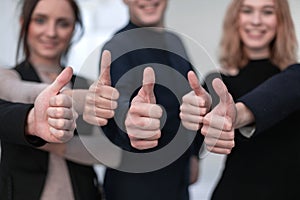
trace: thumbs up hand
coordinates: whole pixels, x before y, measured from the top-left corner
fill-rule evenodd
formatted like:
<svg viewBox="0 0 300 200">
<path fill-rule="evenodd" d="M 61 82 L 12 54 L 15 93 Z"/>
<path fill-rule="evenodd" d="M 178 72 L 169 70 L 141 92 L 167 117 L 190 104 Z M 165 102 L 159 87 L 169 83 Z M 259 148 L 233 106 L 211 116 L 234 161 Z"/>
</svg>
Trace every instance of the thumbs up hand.
<svg viewBox="0 0 300 200">
<path fill-rule="evenodd" d="M 94 82 L 90 87 L 88 93 L 86 97 L 83 115 L 83 119 L 87 122 L 91 124 L 99 126 L 103 126 L 107 124 L 108 120 L 113 117 L 115 113 L 114 111 L 117 107 L 117 100 L 119 97 L 119 92 L 115 88 L 111 87 L 110 69 L 111 61 L 111 54 L 109 51 L 105 50 L 102 55 L 101 64 L 101 68 L 100 75 L 97 81 Z"/>
<path fill-rule="evenodd" d="M 196 131 L 200 129 L 202 125 L 204 115 L 208 112 L 211 106 L 212 102 L 210 95 L 206 92 L 204 88 L 202 88 L 195 73 L 191 70 L 188 74 L 188 77 L 189 83 L 192 89 L 192 91 L 185 95 L 182 99 L 182 104 L 180 107 L 180 117 L 182 121 L 183 126 L 190 130 L 192 130 Z"/>
<path fill-rule="evenodd" d="M 37 136 L 49 142 L 59 143 L 66 142 L 73 137 L 73 132 L 76 126 L 76 120 L 78 115 L 72 108 L 72 98 L 64 94 L 59 94 L 60 90 L 70 82 L 73 72 L 72 68 L 68 67 L 56 78 L 56 80 L 40 93 L 36 99 L 34 104 L 34 108 L 30 112 L 28 118 L 34 121 L 34 127 L 32 130 L 33 135 Z"/>
<path fill-rule="evenodd" d="M 161 107 L 156 104 L 156 99 L 154 93 L 155 75 L 153 70 L 150 66 L 144 69 L 143 80 L 143 84 L 137 95 L 133 99 L 126 118 L 125 123 L 126 128 L 131 144 L 134 148 L 142 150 L 152 148 L 158 146 L 158 140 L 161 136 L 160 124 L 160 120 L 163 112 Z"/>
<path fill-rule="evenodd" d="M 205 140 L 204 140 L 208 150 L 215 153 L 225 154 L 229 154 L 234 146 L 234 124 L 236 119 L 237 111 L 233 99 L 223 82 L 219 79 L 213 79 L 213 87 L 220 99 L 219 104 L 209 113 L 205 116 L 203 122 L 203 126 L 200 132 L 205 136 Z"/>
</svg>

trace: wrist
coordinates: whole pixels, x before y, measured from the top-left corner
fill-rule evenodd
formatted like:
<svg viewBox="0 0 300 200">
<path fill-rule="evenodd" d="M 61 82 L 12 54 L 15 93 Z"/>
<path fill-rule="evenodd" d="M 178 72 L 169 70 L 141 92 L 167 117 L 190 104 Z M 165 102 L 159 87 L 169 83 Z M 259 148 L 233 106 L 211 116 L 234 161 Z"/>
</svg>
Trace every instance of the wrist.
<svg viewBox="0 0 300 200">
<path fill-rule="evenodd" d="M 234 125 L 235 128 L 238 128 L 246 126 L 253 123 L 255 120 L 253 113 L 246 107 L 246 105 L 241 102 L 239 102 L 235 104 L 236 106 L 235 105 L 237 112 L 236 119 Z"/>
<path fill-rule="evenodd" d="M 34 112 L 34 108 L 32 108 L 29 112 L 27 118 L 26 124 L 25 127 L 25 135 L 35 135 L 35 121 Z"/>
</svg>

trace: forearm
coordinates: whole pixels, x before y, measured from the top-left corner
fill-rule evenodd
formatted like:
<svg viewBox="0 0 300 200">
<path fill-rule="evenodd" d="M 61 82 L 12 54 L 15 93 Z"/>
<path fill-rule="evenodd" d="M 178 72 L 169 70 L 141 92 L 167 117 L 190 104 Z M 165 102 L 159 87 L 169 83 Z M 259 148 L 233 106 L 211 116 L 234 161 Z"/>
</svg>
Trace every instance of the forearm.
<svg viewBox="0 0 300 200">
<path fill-rule="evenodd" d="M 22 81 L 20 77 L 16 71 L 8 69 L 0 69 L 0 83 L 1 81 L 0 88 L 0 98 L 9 101 L 13 102 L 28 103 L 33 103 L 35 99 L 42 90 L 46 88 L 49 84 L 38 83 L 34 82 Z M 18 88 L 16 89 L 11 89 L 13 88 Z"/>
<path fill-rule="evenodd" d="M 255 134 L 258 134 L 269 128 L 273 126 L 293 113 L 300 109 L 299 99 L 300 101 L 300 87 L 298 87 L 300 83 L 300 65 L 296 64 L 288 67 L 287 69 L 269 79 L 259 86 L 239 99 L 238 101 L 246 105 L 251 110 L 255 117 L 255 122 L 256 130 Z"/>
<path fill-rule="evenodd" d="M 80 137 L 76 136 L 77 137 L 72 138 L 69 142 L 60 144 L 50 143 L 47 144 L 42 147 L 38 148 L 40 149 L 57 155 L 74 162 L 87 165 L 100 164 L 101 164 L 95 157 L 90 154 L 86 147 L 82 142 Z M 85 136 L 88 137 L 93 137 L 91 136 Z M 92 139 L 94 138 L 89 138 Z"/>
<path fill-rule="evenodd" d="M 85 136 L 75 137 L 67 143 L 66 144 L 66 149 L 64 157 L 67 159 L 72 161 L 75 162 L 87 165 L 100 164 L 102 163 L 98 160 L 87 150 L 88 146 L 85 146 L 82 140 L 86 142 L 89 140 L 93 140 L 98 136 L 94 136 L 90 135 L 91 136 Z M 85 137 L 84 139 L 82 138 Z"/>
<path fill-rule="evenodd" d="M 254 122 L 255 120 L 254 116 L 250 109 L 249 109 L 241 102 L 239 102 L 235 104 L 237 113 L 235 122 L 234 127 L 237 129 L 248 125 Z"/>
</svg>

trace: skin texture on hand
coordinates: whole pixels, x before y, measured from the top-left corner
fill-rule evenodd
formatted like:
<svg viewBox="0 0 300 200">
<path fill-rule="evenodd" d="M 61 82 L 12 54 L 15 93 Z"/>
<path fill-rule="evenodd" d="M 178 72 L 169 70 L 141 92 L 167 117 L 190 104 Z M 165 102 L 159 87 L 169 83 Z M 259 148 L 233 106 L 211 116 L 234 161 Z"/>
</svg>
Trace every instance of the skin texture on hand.
<svg viewBox="0 0 300 200">
<path fill-rule="evenodd" d="M 234 126 L 236 129 L 239 128 L 246 126 L 254 122 L 255 120 L 255 118 L 253 114 L 245 104 L 241 102 L 235 103 L 237 112 L 236 120 Z"/>
<path fill-rule="evenodd" d="M 192 91 L 184 96 L 183 95 L 182 102 L 183 102 L 181 106 L 180 107 L 180 117 L 182 121 L 183 126 L 190 130 L 194 130 L 195 131 L 199 130 L 202 126 L 202 123 L 204 115 L 208 112 L 209 112 L 212 102 L 211 97 L 199 83 L 198 79 L 196 75 L 193 71 L 188 72 L 188 77 L 189 83 L 192 89 Z"/>
<path fill-rule="evenodd" d="M 67 67 L 56 79 L 53 83 L 40 93 L 36 99 L 34 104 L 34 108 L 30 112 L 28 117 L 27 134 L 38 136 L 48 142 L 59 143 L 67 142 L 69 140 L 73 137 L 73 133 L 76 127 L 76 120 L 78 116 L 76 112 L 72 107 L 72 98 L 64 94 L 59 94 L 60 90 L 67 84 L 68 84 L 71 79 L 73 72 L 72 68 Z"/>
<path fill-rule="evenodd" d="M 229 154 L 234 146 L 234 126 L 236 119 L 237 112 L 236 109 L 235 104 L 232 97 L 229 93 L 226 87 L 223 82 L 219 79 L 213 79 L 213 87 L 220 99 L 219 104 L 210 112 L 204 117 L 203 122 L 203 126 L 201 132 L 205 137 L 204 141 L 206 145 L 208 150 L 215 153 L 224 154 Z"/>
<path fill-rule="evenodd" d="M 87 122 L 93 125 L 102 126 L 106 125 L 109 119 L 114 117 L 115 112 L 114 111 L 117 107 L 117 101 L 119 97 L 119 92 L 115 88 L 111 87 L 110 69 L 111 61 L 111 55 L 109 51 L 105 50 L 102 55 L 101 64 L 101 68 L 100 75 L 97 81 L 94 82 L 90 87 L 88 92 L 86 96 L 83 115 L 83 119 Z"/>
<path fill-rule="evenodd" d="M 160 123 L 160 119 L 163 113 L 162 108 L 156 104 L 156 100 L 154 92 L 155 79 L 155 75 L 154 71 L 151 67 L 147 67 L 144 71 L 143 78 L 143 84 L 137 95 L 133 99 L 130 107 L 126 117 L 125 124 L 126 128 L 132 147 L 140 150 L 153 148 L 158 145 L 158 140 L 161 136 Z"/>
</svg>

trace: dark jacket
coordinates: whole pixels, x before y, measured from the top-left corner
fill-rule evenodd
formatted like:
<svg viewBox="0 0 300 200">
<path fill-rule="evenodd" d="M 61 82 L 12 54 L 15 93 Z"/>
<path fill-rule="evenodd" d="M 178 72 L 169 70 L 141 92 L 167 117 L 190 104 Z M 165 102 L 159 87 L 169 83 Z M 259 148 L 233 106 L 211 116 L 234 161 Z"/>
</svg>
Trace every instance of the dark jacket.
<svg viewBox="0 0 300 200">
<path fill-rule="evenodd" d="M 296 111 L 300 111 L 300 64 L 295 64 L 290 66 L 286 69 L 280 73 L 274 76 L 270 79 L 266 81 L 260 86 L 256 88 L 239 99 L 238 101 L 242 102 L 252 111 L 255 116 L 256 122 L 256 133 L 258 134 L 263 131 L 269 128 L 280 121 L 284 119 Z"/>
<path fill-rule="evenodd" d="M 0 101 L 0 108 L 5 111 L 0 113 L 1 125 L 0 131 L 1 145 L 0 182 L 0 200 L 39 200 L 43 190 L 47 174 L 49 153 L 35 148 L 28 142 L 28 138 L 24 138 L 24 130 L 27 114 L 32 105 L 16 104 L 10 104 L 4 101 Z M 93 167 L 75 163 L 67 160 L 67 164 L 75 197 L 76 200 L 95 199 L 100 199 L 98 188 L 98 182 L 96 174 Z M 21 75 L 23 80 L 41 82 L 33 67 L 27 62 L 23 62 L 14 69 Z M 74 83 L 76 77 L 72 77 L 72 82 Z M 40 140 L 37 146 L 43 144 Z M 3 107 L 8 105 L 10 107 Z"/>
<path fill-rule="evenodd" d="M 235 146 L 227 157 L 225 164 L 224 170 L 216 187 L 212 195 L 213 200 L 221 200 L 225 199 L 238 200 L 242 199 L 246 200 L 259 199 L 267 200 L 280 199 L 298 199 L 300 195 L 299 189 L 297 184 L 300 180 L 300 152 L 298 147 L 300 138 L 299 131 L 300 126 L 299 122 L 300 116 L 299 105 L 299 87 L 299 66 L 295 66 L 287 70 L 282 72 L 267 59 L 252 60 L 245 66 L 240 71 L 236 76 L 228 76 L 222 75 L 223 80 L 232 96 L 234 100 L 242 100 L 253 112 L 255 116 L 257 129 L 251 138 L 247 138 L 242 135 L 239 130 L 235 130 Z"/>
<path fill-rule="evenodd" d="M 124 172 L 108 168 L 105 175 L 104 187 L 106 194 L 107 200 L 137 200 L 141 199 L 146 200 L 185 200 L 189 199 L 188 189 L 189 181 L 189 159 L 193 152 L 197 155 L 202 142 L 201 138 L 198 138 L 199 143 L 195 149 L 189 147 L 197 133 L 180 129 L 179 107 L 182 96 L 191 90 L 186 78 L 188 73 L 192 68 L 182 43 L 178 36 L 170 32 L 164 31 L 161 32 L 148 29 L 140 29 L 132 23 L 130 23 L 119 31 L 103 48 L 111 51 L 112 55 L 111 74 L 112 86 L 117 88 L 120 93 L 120 97 L 118 101 L 118 107 L 114 119 L 109 120 L 108 125 L 103 128 L 104 132 L 113 143 L 127 151 L 136 153 L 143 156 L 141 159 L 135 158 L 131 159 L 123 155 L 120 170 L 141 166 L 142 160 L 149 155 L 144 153 L 152 153 L 172 143 L 178 135 L 182 136 L 178 141 L 177 146 L 172 149 L 168 155 L 158 153 L 153 156 L 155 161 L 149 163 L 145 162 L 144 166 L 148 167 L 171 158 L 174 158 L 173 162 L 166 166 L 159 168 L 155 171 L 139 173 Z M 164 109 L 164 116 L 166 120 L 162 123 L 161 136 L 157 147 L 149 150 L 140 151 L 132 147 L 124 127 L 123 127 L 126 114 L 132 99 L 137 93 L 142 83 L 143 71 L 146 66 L 151 66 L 155 72 L 156 83 L 154 90 L 157 104 L 161 105 Z M 185 150 L 177 150 L 186 144 Z"/>
</svg>

